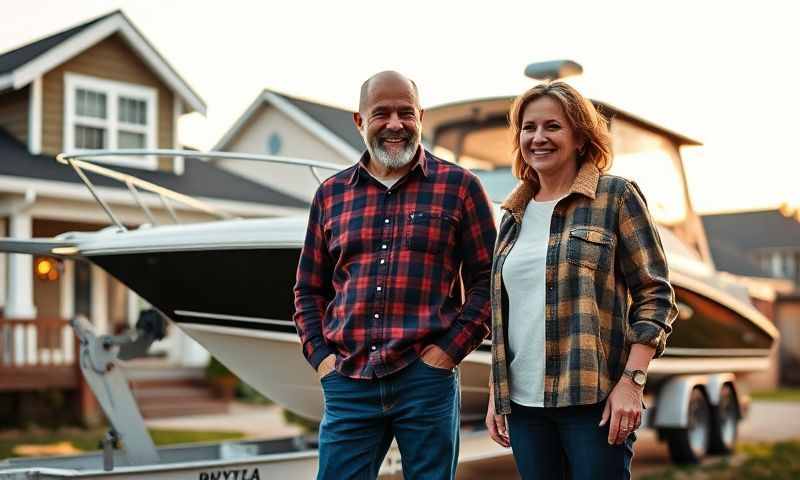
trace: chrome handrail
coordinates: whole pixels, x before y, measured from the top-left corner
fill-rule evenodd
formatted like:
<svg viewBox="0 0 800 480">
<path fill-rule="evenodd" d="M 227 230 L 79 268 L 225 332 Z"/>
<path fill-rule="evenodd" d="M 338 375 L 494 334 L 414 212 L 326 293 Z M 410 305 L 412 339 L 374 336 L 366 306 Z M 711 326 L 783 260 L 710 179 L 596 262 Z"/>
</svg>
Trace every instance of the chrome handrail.
<svg viewBox="0 0 800 480">
<path fill-rule="evenodd" d="M 315 169 L 324 169 L 337 171 L 343 169 L 342 165 L 312 160 L 266 155 L 225 152 L 206 152 L 166 149 L 117 149 L 59 153 L 56 158 L 58 162 L 72 167 L 117 228 L 121 231 L 127 230 L 108 205 L 99 195 L 93 184 L 83 172 L 87 171 L 116 180 L 126 185 L 136 203 L 143 211 L 152 224 L 157 225 L 154 215 L 142 201 L 137 188 L 157 195 L 175 223 L 180 223 L 170 200 L 222 219 L 233 219 L 233 215 L 199 200 L 127 174 L 94 164 L 85 159 L 121 156 L 125 157 L 138 156 L 163 156 L 193 159 L 218 159 L 251 161 L 307 167 L 318 182 L 323 182 Z"/>
</svg>

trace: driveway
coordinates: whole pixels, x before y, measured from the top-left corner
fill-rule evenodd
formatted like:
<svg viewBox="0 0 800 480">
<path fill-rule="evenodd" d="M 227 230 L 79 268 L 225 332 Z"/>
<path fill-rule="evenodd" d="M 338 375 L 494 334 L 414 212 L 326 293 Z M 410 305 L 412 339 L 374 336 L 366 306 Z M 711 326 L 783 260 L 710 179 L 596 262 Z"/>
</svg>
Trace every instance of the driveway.
<svg viewBox="0 0 800 480">
<path fill-rule="evenodd" d="M 229 414 L 147 420 L 148 427 L 163 428 L 208 430 L 228 430 L 241 431 L 251 438 L 275 438 L 301 434 L 299 427 L 285 424 L 280 408 L 273 406 L 255 406 L 233 403 Z M 739 442 L 772 442 L 796 438 L 800 438 L 800 403 L 759 401 L 752 403 L 749 417 L 740 424 Z M 634 478 L 658 471 L 669 465 L 669 456 L 666 444 L 657 441 L 655 430 L 644 430 L 639 433 L 634 461 Z M 478 465 L 464 465 L 459 467 L 458 480 L 475 480 L 487 478 L 502 480 L 518 479 L 511 455 L 506 457 L 483 462 Z"/>
</svg>

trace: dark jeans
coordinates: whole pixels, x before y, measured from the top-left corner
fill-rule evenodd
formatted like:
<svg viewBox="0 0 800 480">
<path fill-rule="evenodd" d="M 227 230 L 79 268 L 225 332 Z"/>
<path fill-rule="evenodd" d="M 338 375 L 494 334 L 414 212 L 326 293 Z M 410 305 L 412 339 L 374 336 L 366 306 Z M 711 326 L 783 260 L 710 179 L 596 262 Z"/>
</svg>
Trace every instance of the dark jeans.
<svg viewBox="0 0 800 480">
<path fill-rule="evenodd" d="M 335 371 L 323 377 L 322 382 L 325 404 L 324 414 L 319 433 L 319 469 L 317 479 L 375 479 L 382 461 L 394 436 L 401 454 L 404 479 L 453 479 L 455 475 L 459 443 L 460 395 L 457 372 L 431 367 L 418 360 L 401 371 L 382 379 L 362 380 L 345 377 Z"/>
<path fill-rule="evenodd" d="M 545 480 L 562 479 L 569 473 L 569 478 L 577 480 L 589 479 L 596 480 L 627 480 L 631 478 L 630 469 L 633 452 L 633 445 L 636 439 L 635 433 L 631 433 L 623 443 L 618 445 L 609 445 L 607 440 L 609 431 L 608 423 L 603 427 L 598 427 L 602 414 L 604 403 L 581 406 L 554 408 L 542 408 L 522 406 L 512 402 L 512 407 L 508 422 L 511 444 L 518 471 L 524 480 L 540 479 Z"/>
</svg>

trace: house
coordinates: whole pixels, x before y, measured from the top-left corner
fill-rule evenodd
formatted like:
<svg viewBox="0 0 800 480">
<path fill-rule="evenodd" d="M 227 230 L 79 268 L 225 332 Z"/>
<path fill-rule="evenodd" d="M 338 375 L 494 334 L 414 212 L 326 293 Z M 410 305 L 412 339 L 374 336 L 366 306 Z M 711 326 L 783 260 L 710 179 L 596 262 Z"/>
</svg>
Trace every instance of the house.
<svg viewBox="0 0 800 480">
<path fill-rule="evenodd" d="M 780 350 L 780 379 L 782 383 L 800 384 L 800 211 L 785 205 L 778 209 L 704 215 L 702 221 L 708 236 L 712 256 L 718 270 L 726 272 L 748 287 L 756 305 L 767 309 L 781 333 Z M 761 299 L 758 298 L 758 292 L 765 292 Z"/>
<path fill-rule="evenodd" d="M 720 239 L 726 239 L 746 254 L 747 258 L 762 268 L 770 277 L 787 279 L 800 287 L 800 215 L 788 206 L 784 206 L 779 209 L 752 211 L 723 214 L 703 215 L 703 222 L 708 233 Z"/>
<path fill-rule="evenodd" d="M 362 139 L 353 122 L 353 111 L 287 95 L 266 88 L 256 98 L 217 143 L 214 150 L 271 155 L 315 160 L 348 166 L 358 161 L 365 147 Z M 223 161 L 215 164 L 236 172 L 248 178 L 263 183 L 280 192 L 309 202 L 319 184 L 314 175 L 306 170 L 291 166 L 262 165 L 249 163 Z M 319 171 L 319 175 L 330 175 L 330 172 Z"/>
<path fill-rule="evenodd" d="M 94 231 L 111 223 L 74 171 L 54 161 L 58 152 L 117 148 L 179 149 L 177 126 L 179 117 L 192 112 L 205 113 L 207 105 L 121 11 L 116 11 L 0 54 L 0 216 L 0 236 L 20 238 L 47 237 L 69 231 Z M 80 381 L 75 365 L 76 347 L 66 320 L 81 313 L 89 318 L 99 333 L 115 332 L 134 324 L 145 302 L 100 269 L 83 263 L 11 254 L 0 257 L 0 410 L 33 408 L 28 392 L 62 390 L 69 396 L 78 389 Z M 305 214 L 309 203 L 201 161 L 186 161 L 178 157 L 106 157 L 102 161 L 120 171 L 197 198 L 239 217 Z M 143 382 L 157 373 L 160 380 L 201 375 L 209 354 L 193 341 L 172 327 L 166 339 L 153 347 L 160 358 L 143 362 L 136 374 Z M 133 228 L 150 221 L 124 184 L 111 179 L 91 177 L 99 196 L 106 201 L 123 224 Z M 157 196 L 142 193 L 142 198 L 158 223 L 171 220 Z M 209 215 L 175 204 L 178 218 L 183 222 L 210 220 Z"/>
</svg>

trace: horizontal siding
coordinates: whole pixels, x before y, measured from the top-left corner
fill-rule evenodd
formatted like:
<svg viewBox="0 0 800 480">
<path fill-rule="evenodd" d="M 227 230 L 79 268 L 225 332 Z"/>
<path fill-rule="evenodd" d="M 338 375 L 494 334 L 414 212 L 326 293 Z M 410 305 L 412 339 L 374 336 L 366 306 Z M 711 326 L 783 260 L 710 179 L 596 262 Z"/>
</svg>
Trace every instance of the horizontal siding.
<svg viewBox="0 0 800 480">
<path fill-rule="evenodd" d="M 63 150 L 64 86 L 64 73 L 69 72 L 106 79 L 154 87 L 158 93 L 157 115 L 158 119 L 157 142 L 159 148 L 173 148 L 173 134 L 175 127 L 173 120 L 173 93 L 151 70 L 127 44 L 120 35 L 114 34 L 47 73 L 43 78 L 43 121 L 42 138 L 43 152 L 53 155 L 59 154 Z M 171 169 L 171 162 L 158 162 L 165 165 L 165 169 Z"/>
<path fill-rule="evenodd" d="M 28 132 L 29 92 L 31 87 L 25 87 L 25 88 L 0 95 L 0 127 L 6 130 L 14 137 L 27 144 Z"/>
</svg>

